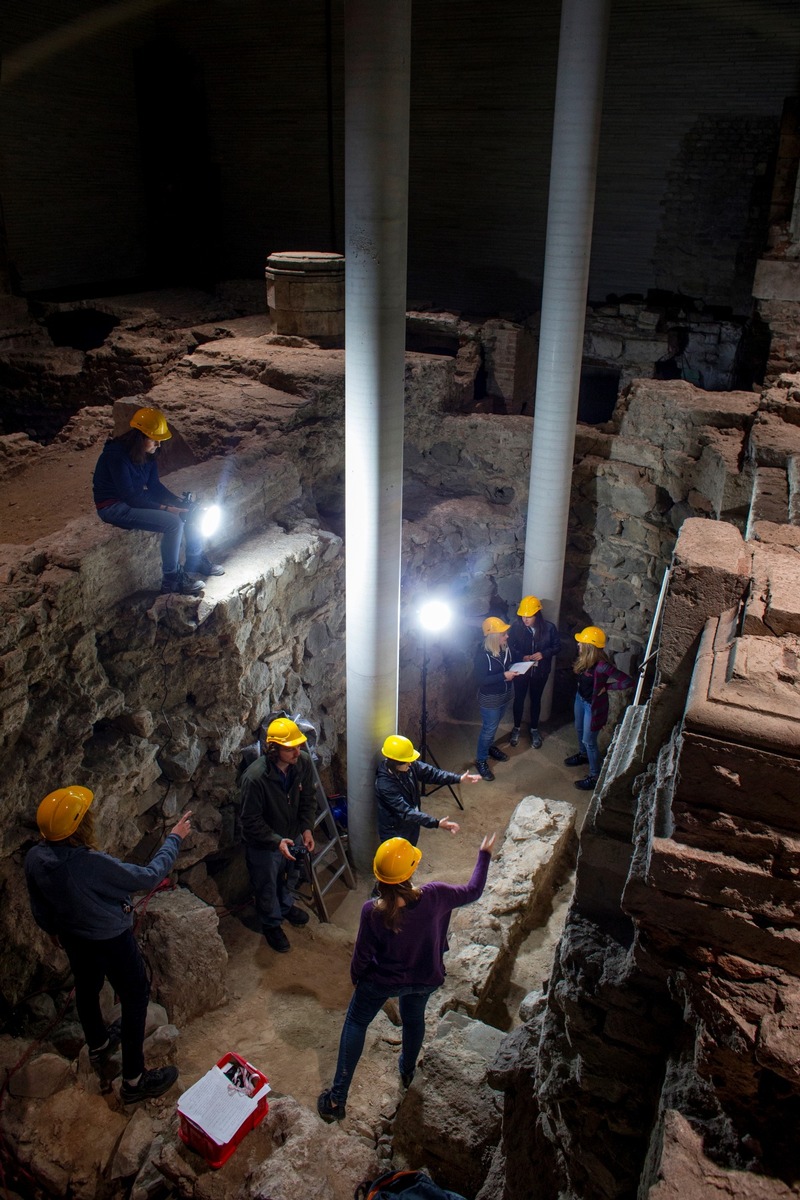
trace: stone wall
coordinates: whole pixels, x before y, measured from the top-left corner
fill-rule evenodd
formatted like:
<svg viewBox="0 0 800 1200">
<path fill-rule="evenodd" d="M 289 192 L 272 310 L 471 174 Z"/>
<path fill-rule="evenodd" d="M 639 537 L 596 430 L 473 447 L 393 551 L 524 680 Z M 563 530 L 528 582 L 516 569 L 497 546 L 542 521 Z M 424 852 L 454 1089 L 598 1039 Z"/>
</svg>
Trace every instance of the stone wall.
<svg viewBox="0 0 800 1200">
<path fill-rule="evenodd" d="M 502 1142 L 480 1200 L 524 1200 L 531 1171 L 544 1181 L 544 1195 L 601 1198 L 708 1194 L 719 1187 L 733 1195 L 786 1196 L 795 1178 L 794 1150 L 800 1104 L 795 1012 L 800 972 L 800 891 L 794 859 L 797 847 L 796 798 L 800 782 L 800 561 L 795 526 L 752 521 L 753 540 L 746 542 L 734 527 L 694 519 L 685 523 L 678 540 L 664 615 L 655 688 L 648 705 L 626 712 L 582 830 L 575 895 L 542 1010 L 502 1046 L 489 1077 L 505 1094 Z M 791 452 L 793 426 L 787 424 L 784 454 Z"/>
</svg>

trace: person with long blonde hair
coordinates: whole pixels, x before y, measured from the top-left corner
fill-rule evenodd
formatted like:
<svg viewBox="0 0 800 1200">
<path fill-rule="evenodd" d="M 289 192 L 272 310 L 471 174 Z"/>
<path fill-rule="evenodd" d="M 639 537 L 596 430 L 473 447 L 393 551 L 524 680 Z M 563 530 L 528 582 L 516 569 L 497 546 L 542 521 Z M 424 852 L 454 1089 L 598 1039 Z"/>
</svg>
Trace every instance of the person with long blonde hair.
<svg viewBox="0 0 800 1200">
<path fill-rule="evenodd" d="M 443 956 L 448 947 L 447 936 L 452 910 L 478 900 L 484 889 L 495 838 L 494 834 L 483 838 L 470 882 L 462 886 L 433 881 L 418 888 L 411 882 L 423 853 L 404 838 L 391 838 L 379 846 L 373 865 L 379 895 L 364 904 L 351 964 L 351 976 L 355 989 L 344 1021 L 335 1076 L 331 1087 L 320 1094 L 317 1103 L 318 1114 L 328 1123 L 344 1119 L 349 1088 L 364 1045 L 367 1028 L 389 997 L 398 997 L 402 1028 L 402 1047 L 398 1066 L 403 1086 L 410 1087 L 425 1033 L 425 1008 L 430 995 L 444 982 L 445 972 Z"/>
<path fill-rule="evenodd" d="M 477 746 L 476 765 L 479 774 L 485 781 L 493 781 L 495 777 L 489 765 L 488 758 L 501 762 L 508 761 L 508 756 L 493 742 L 511 697 L 513 681 L 518 678 L 518 673 L 510 670 L 512 659 L 507 643 L 510 626 L 497 616 L 486 617 L 482 624 L 483 645 L 474 658 L 474 675 L 478 688 L 478 700 L 482 724 Z"/>
<path fill-rule="evenodd" d="M 579 746 L 578 752 L 564 759 L 566 766 L 580 766 L 588 763 L 588 775 L 574 783 L 575 789 L 588 791 L 593 790 L 599 775 L 601 760 L 597 736 L 607 722 L 609 710 L 608 690 L 625 690 L 633 686 L 634 679 L 613 666 L 605 651 L 606 637 L 604 631 L 596 626 L 589 626 L 574 635 L 580 647 L 573 671 L 577 678 L 574 717 Z"/>
</svg>

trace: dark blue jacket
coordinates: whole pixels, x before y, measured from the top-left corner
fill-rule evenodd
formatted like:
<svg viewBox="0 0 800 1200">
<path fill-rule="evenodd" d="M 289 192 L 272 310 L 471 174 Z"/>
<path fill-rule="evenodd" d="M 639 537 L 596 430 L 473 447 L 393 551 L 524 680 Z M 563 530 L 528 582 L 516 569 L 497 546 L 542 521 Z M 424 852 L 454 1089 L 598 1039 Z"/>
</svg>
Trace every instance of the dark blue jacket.
<svg viewBox="0 0 800 1200">
<path fill-rule="evenodd" d="M 420 760 L 410 763 L 408 772 L 398 771 L 390 760 L 385 760 L 376 773 L 375 789 L 378 805 L 378 831 L 381 842 L 393 837 L 403 837 L 416 846 L 421 827 L 437 828 L 440 820 L 421 811 L 421 782 L 429 783 L 435 786 L 453 785 L 460 782 L 461 776 L 438 768 Z"/>
<path fill-rule="evenodd" d="M 77 847 L 60 842 L 40 842 L 27 853 L 24 866 L 33 915 L 37 924 L 49 934 L 67 934 L 93 941 L 114 938 L 132 926 L 130 893 L 150 890 L 163 880 L 171 869 L 180 850 L 181 838 L 176 834 L 170 834 L 147 867 L 121 862 L 109 855 L 83 846 Z"/>
<path fill-rule="evenodd" d="M 111 501 L 123 501 L 133 508 L 158 508 L 163 504 L 180 505 L 182 500 L 163 485 L 159 479 L 155 455 L 149 455 L 141 466 L 133 463 L 125 446 L 115 439 L 110 439 L 105 445 L 96 466 L 93 478 L 93 495 L 95 504 Z"/>
<path fill-rule="evenodd" d="M 510 696 L 512 689 L 512 682 L 504 680 L 504 673 L 510 669 L 512 662 L 511 655 L 507 646 L 501 652 L 500 657 L 492 655 L 483 647 L 476 653 L 474 660 L 474 676 L 478 686 L 479 702 L 483 699 L 490 699 L 490 706 L 504 696 Z"/>
<path fill-rule="evenodd" d="M 555 625 L 537 614 L 533 625 L 529 627 L 524 625 L 520 617 L 515 618 L 509 631 L 508 643 L 513 662 L 521 662 L 526 655 L 540 653 L 544 656 L 535 666 L 536 677 L 540 681 L 547 679 L 551 670 L 553 657 L 560 651 L 561 646 L 559 634 Z"/>
</svg>

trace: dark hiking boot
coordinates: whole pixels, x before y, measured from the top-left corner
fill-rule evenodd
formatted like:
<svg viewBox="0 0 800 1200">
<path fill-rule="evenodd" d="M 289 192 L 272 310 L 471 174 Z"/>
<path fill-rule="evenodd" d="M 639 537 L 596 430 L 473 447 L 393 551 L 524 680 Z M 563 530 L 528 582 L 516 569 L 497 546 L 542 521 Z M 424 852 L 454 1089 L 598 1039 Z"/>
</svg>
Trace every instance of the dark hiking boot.
<svg viewBox="0 0 800 1200">
<path fill-rule="evenodd" d="M 225 574 L 224 568 L 220 565 L 212 562 L 205 553 L 200 553 L 202 554 L 186 559 L 184 566 L 185 573 L 196 577 L 201 577 L 221 576 Z"/>
<path fill-rule="evenodd" d="M 274 927 L 268 927 L 264 929 L 264 937 L 270 947 L 279 953 L 283 953 L 288 952 L 291 948 L 290 943 L 284 932 L 279 925 Z"/>
<path fill-rule="evenodd" d="M 543 741 L 538 729 L 531 729 L 531 744 L 533 749 L 539 749 L 542 747 Z"/>
<path fill-rule="evenodd" d="M 499 762 L 505 762 L 509 761 L 509 756 L 499 749 L 496 745 L 492 745 L 489 749 L 488 753 L 491 758 Z"/>
<path fill-rule="evenodd" d="M 344 1103 L 335 1104 L 332 1100 L 330 1090 L 325 1090 L 319 1096 L 317 1102 L 317 1109 L 319 1116 L 327 1123 L 331 1123 L 343 1120 L 346 1115 L 346 1108 Z"/>
<path fill-rule="evenodd" d="M 515 748 L 518 744 L 520 739 L 520 732 L 521 732 L 519 727 L 513 727 L 510 737 L 510 745 Z"/>
<path fill-rule="evenodd" d="M 487 760 L 476 761 L 476 767 L 479 774 L 485 781 L 494 781 L 495 777 L 489 766 Z"/>
<path fill-rule="evenodd" d="M 572 767 L 588 764 L 588 757 L 579 752 L 568 757 L 563 760 L 565 765 Z"/>
<path fill-rule="evenodd" d="M 120 1091 L 120 1099 L 125 1105 L 160 1096 L 168 1090 L 177 1081 L 179 1073 L 177 1068 L 173 1066 L 163 1067 L 144 1071 L 135 1085 L 123 1080 Z"/>
<path fill-rule="evenodd" d="M 597 781 L 597 777 L 588 774 L 585 778 L 575 781 L 573 785 L 576 789 L 584 791 L 593 791 Z"/>
<path fill-rule="evenodd" d="M 102 1069 L 119 1049 L 121 1042 L 121 1019 L 117 1019 L 107 1027 L 107 1040 L 104 1045 L 95 1049 L 89 1049 L 89 1058 L 92 1065 L 96 1070 Z"/>
<path fill-rule="evenodd" d="M 297 905 L 293 905 L 285 917 L 291 925 L 298 927 L 306 925 L 309 920 L 309 914 Z"/>
<path fill-rule="evenodd" d="M 190 579 L 180 568 L 174 572 L 165 573 L 162 577 L 161 594 L 174 594 L 190 596 L 196 596 L 201 594 L 205 587 L 205 582 L 201 580 Z"/>
</svg>

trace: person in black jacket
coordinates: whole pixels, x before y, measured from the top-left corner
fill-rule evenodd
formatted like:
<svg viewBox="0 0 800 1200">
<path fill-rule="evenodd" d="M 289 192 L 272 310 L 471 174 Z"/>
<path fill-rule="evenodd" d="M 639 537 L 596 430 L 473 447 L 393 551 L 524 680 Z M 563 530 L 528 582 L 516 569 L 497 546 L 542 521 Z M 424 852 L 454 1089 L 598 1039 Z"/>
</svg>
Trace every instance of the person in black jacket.
<svg viewBox="0 0 800 1200">
<path fill-rule="evenodd" d="M 460 826 L 446 817 L 437 819 L 421 810 L 421 783 L 443 786 L 465 782 L 476 783 L 480 781 L 480 776 L 467 773 L 459 774 L 446 771 L 421 761 L 419 753 L 408 738 L 400 735 L 393 735 L 386 738 L 382 746 L 384 761 L 376 773 L 375 790 L 378 803 L 378 831 L 381 844 L 393 837 L 402 837 L 416 847 L 421 827 L 444 829 L 454 835 L 459 832 Z"/>
<path fill-rule="evenodd" d="M 240 782 L 241 802 L 240 815 L 245 843 L 247 867 L 255 894 L 257 912 L 268 945 L 281 954 L 292 948 L 281 926 L 285 918 L 293 927 L 308 924 L 308 914 L 293 902 L 299 879 L 298 854 L 314 852 L 313 830 L 317 804 L 313 766 L 308 753 L 300 748 L 308 740 L 293 720 L 281 716 L 271 721 L 266 731 L 265 752 L 246 769 Z"/>
<path fill-rule="evenodd" d="M 512 682 L 519 674 L 510 670 L 512 659 L 507 645 L 509 625 L 497 617 L 488 617 L 483 621 L 482 630 L 484 637 L 483 648 L 476 653 L 474 661 L 474 673 L 478 688 L 478 696 L 482 725 L 478 740 L 476 763 L 479 774 L 484 780 L 493 781 L 495 777 L 488 764 L 488 757 L 504 763 L 509 757 L 494 744 L 494 738 L 512 693 Z"/>
<path fill-rule="evenodd" d="M 154 408 L 142 408 L 135 412 L 126 433 L 107 441 L 96 465 L 93 480 L 93 496 L 98 515 L 102 521 L 120 528 L 161 533 L 162 583 L 160 592 L 195 595 L 206 587 L 202 579 L 187 577 L 225 574 L 221 566 L 210 561 L 204 551 L 204 539 L 194 520 L 187 520 L 192 508 L 184 498 L 176 496 L 160 481 L 155 454 L 160 443 L 172 437 L 163 413 Z M 179 558 L 184 531 L 186 536 L 186 560 L 184 569 L 180 568 Z"/>
<path fill-rule="evenodd" d="M 514 680 L 513 727 L 510 739 L 511 746 L 518 745 L 526 695 L 530 694 L 530 733 L 532 748 L 539 749 L 542 745 L 542 738 L 538 728 L 542 694 L 550 674 L 553 659 L 560 649 L 560 639 L 556 626 L 543 618 L 541 601 L 535 596 L 527 595 L 521 601 L 509 631 L 508 644 L 513 662 L 528 662 L 532 664 L 527 672 Z"/>
</svg>

